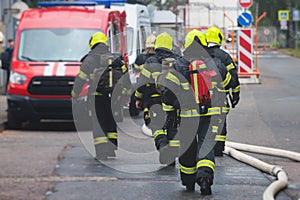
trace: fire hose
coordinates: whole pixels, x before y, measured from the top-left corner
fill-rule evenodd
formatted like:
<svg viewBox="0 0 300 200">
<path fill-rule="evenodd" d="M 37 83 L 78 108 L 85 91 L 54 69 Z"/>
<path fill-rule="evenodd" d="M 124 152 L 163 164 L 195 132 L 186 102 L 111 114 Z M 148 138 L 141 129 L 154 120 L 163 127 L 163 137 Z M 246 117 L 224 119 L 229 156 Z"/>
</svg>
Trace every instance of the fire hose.
<svg viewBox="0 0 300 200">
<path fill-rule="evenodd" d="M 226 141 L 224 153 L 240 161 L 250 165 L 256 168 L 269 174 L 277 177 L 277 180 L 270 184 L 264 192 L 263 196 L 263 200 L 274 200 L 275 196 L 278 192 L 286 187 L 288 183 L 288 179 L 287 175 L 284 170 L 280 167 L 275 165 L 271 165 L 258 159 L 243 153 L 237 150 L 252 152 L 256 153 L 287 158 L 297 161 L 300 161 L 300 153 L 285 150 L 266 147 L 245 144 Z"/>
<path fill-rule="evenodd" d="M 224 153 L 238 160 L 254 167 L 277 178 L 277 180 L 270 184 L 264 192 L 263 196 L 263 200 L 274 200 L 277 193 L 283 189 L 287 187 L 288 182 L 288 178 L 286 172 L 279 166 L 269 164 L 258 159 L 248 155 L 239 151 L 245 151 L 249 152 L 262 154 L 286 158 L 296 161 L 300 162 L 300 153 L 295 152 L 286 150 L 267 147 L 239 143 L 227 141 L 225 143 L 225 148 Z M 141 131 L 146 135 L 152 137 L 152 131 L 144 125 Z"/>
</svg>

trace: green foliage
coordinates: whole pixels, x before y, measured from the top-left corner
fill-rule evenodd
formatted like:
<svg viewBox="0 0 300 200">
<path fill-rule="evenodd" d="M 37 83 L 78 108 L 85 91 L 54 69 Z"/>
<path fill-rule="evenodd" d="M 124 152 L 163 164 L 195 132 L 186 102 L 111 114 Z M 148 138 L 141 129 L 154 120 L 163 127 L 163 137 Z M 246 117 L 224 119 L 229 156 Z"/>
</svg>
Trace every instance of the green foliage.
<svg viewBox="0 0 300 200">
<path fill-rule="evenodd" d="M 253 0 L 253 4 L 250 8 L 250 12 L 251 11 L 255 21 L 263 12 L 267 12 L 267 16 L 260 22 L 260 25 L 264 26 L 277 25 L 279 26 L 278 17 L 278 10 L 287 10 L 295 8 L 298 4 L 298 9 L 300 9 L 300 0 Z"/>
<path fill-rule="evenodd" d="M 150 4 L 152 4 L 156 6 L 159 10 L 164 10 L 162 9 L 169 10 L 173 10 L 177 2 L 177 5 L 181 5 L 188 2 L 187 0 L 165 0 L 163 4 L 162 1 L 163 0 L 142 0 L 140 1 L 147 5 Z M 32 7 L 37 7 L 37 2 L 42 1 L 46 2 L 49 1 L 60 1 L 58 0 L 22 0 L 25 2 L 29 4 L 31 8 Z M 63 1 L 77 1 L 75 0 L 60 0 Z"/>
<path fill-rule="evenodd" d="M 296 56 L 294 57 L 300 58 L 300 50 L 288 49 L 280 49 L 280 52 L 291 55 L 292 56 Z"/>
<path fill-rule="evenodd" d="M 163 2 L 165 3 L 162 3 L 162 0 L 144 0 L 145 5 L 152 4 L 158 8 L 160 10 L 173 10 L 175 8 L 176 4 L 178 5 L 182 5 L 188 2 L 188 0 L 167 0 Z"/>
</svg>

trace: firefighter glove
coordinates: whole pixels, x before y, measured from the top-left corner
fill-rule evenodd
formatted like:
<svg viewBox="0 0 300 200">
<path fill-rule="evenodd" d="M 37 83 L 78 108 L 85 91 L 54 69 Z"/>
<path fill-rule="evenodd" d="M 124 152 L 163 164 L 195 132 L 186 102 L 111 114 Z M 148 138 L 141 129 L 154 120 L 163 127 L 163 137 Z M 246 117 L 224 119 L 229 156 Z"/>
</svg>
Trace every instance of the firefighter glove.
<svg viewBox="0 0 300 200">
<path fill-rule="evenodd" d="M 150 116 L 149 111 L 144 111 L 144 119 L 145 123 L 147 126 L 151 123 L 151 119 Z"/>
<path fill-rule="evenodd" d="M 240 99 L 239 94 L 240 93 L 233 93 L 232 96 L 233 97 L 232 106 L 235 107 L 238 103 Z"/>
</svg>

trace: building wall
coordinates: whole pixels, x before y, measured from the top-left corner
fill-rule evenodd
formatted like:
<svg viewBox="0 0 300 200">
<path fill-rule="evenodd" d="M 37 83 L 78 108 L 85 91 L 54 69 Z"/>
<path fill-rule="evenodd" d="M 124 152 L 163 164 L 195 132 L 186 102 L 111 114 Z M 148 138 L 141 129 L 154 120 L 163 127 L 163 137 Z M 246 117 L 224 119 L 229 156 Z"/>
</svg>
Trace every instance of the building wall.
<svg viewBox="0 0 300 200">
<path fill-rule="evenodd" d="M 9 8 L 13 5 L 13 3 L 17 2 L 17 0 L 0 0 L 0 13 L 1 19 L 0 17 L 0 22 L 2 25 L 2 30 L 0 30 L 4 35 L 5 39 L 1 46 L 2 47 L 1 51 L 2 50 L 7 46 L 7 39 L 14 39 L 17 20 L 13 18 L 11 14 L 9 13 L 4 13 L 4 9 Z"/>
<path fill-rule="evenodd" d="M 233 21 L 235 26 L 237 25 L 237 19 L 239 15 L 243 12 L 243 8 L 241 8 L 237 0 L 190 0 L 190 6 L 186 6 L 186 27 L 203 27 L 207 26 L 216 25 L 220 27 L 228 27 L 232 26 L 232 22 L 227 18 L 224 17 L 224 12 L 226 12 L 226 15 Z M 183 12 L 181 8 L 180 16 L 183 18 Z M 206 5 L 199 5 L 201 4 L 208 4 Z"/>
<path fill-rule="evenodd" d="M 14 39 L 16 26 L 16 19 L 14 19 L 10 13 L 4 13 L 4 9 L 7 8 L 11 8 L 11 7 L 15 1 L 16 2 L 18 0 L 0 0 L 0 30 L 3 34 L 4 35 L 4 39 L 3 43 L 0 43 L 0 54 L 7 46 L 7 40 L 10 39 Z M 0 93 L 3 93 L 5 84 L 7 78 L 6 75 L 6 71 L 0 68 Z"/>
</svg>

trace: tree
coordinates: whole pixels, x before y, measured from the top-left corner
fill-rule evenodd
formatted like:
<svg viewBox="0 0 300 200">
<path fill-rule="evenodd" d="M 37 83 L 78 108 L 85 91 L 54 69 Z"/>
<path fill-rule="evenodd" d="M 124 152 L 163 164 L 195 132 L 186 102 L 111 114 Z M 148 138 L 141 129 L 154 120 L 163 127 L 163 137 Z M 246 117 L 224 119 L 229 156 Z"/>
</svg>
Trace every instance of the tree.
<svg viewBox="0 0 300 200">
<path fill-rule="evenodd" d="M 260 16 L 263 12 L 267 12 L 267 16 L 261 21 L 261 25 L 270 26 L 277 24 L 279 25 L 278 18 L 278 10 L 286 10 L 290 8 L 295 8 L 297 5 L 300 6 L 300 0 L 288 0 L 284 1 L 274 0 L 254 0 L 253 3 L 253 4 L 250 8 L 250 10 L 252 13 L 255 19 Z"/>
<path fill-rule="evenodd" d="M 151 4 L 152 4 L 158 8 L 158 10 L 175 10 L 176 5 L 185 5 L 183 4 L 188 3 L 188 0 L 163 0 L 165 1 L 161 0 L 146 0 L 144 1 L 146 5 Z"/>
</svg>

